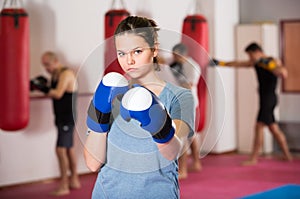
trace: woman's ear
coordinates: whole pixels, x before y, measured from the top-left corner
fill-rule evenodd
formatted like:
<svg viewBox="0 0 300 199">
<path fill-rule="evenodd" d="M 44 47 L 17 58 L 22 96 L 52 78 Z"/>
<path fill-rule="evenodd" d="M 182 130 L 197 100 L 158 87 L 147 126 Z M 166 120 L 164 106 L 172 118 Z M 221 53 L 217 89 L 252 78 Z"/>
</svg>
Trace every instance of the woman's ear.
<svg viewBox="0 0 300 199">
<path fill-rule="evenodd" d="M 153 47 L 153 57 L 157 57 L 158 53 L 159 48 L 158 50 L 158 48 L 159 44 L 157 43 L 155 43 Z"/>
</svg>

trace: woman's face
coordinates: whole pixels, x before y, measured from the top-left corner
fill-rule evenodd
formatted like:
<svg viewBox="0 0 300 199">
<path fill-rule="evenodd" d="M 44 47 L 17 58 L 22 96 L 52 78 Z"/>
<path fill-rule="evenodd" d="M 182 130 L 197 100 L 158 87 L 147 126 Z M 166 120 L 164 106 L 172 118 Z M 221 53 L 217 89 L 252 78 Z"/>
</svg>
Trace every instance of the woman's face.
<svg viewBox="0 0 300 199">
<path fill-rule="evenodd" d="M 145 40 L 145 39 L 140 36 L 130 33 L 128 34 L 124 34 L 116 36 L 115 41 L 116 48 L 118 60 L 124 72 L 132 78 L 137 79 L 144 77 L 152 71 L 154 71 L 153 58 L 157 56 L 157 49 L 151 49 L 149 45 Z"/>
</svg>

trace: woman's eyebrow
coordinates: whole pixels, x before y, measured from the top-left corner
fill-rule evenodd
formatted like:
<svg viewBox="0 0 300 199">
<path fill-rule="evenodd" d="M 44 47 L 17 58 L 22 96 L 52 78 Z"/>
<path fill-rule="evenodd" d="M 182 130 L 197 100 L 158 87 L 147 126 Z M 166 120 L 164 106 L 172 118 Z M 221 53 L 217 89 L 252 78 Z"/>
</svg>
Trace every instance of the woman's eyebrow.
<svg viewBox="0 0 300 199">
<path fill-rule="evenodd" d="M 142 49 L 145 47 L 141 47 L 139 46 L 137 47 L 136 47 L 132 49 L 127 51 L 119 49 L 117 49 L 117 51 L 122 52 L 130 52 L 138 49 Z"/>
</svg>

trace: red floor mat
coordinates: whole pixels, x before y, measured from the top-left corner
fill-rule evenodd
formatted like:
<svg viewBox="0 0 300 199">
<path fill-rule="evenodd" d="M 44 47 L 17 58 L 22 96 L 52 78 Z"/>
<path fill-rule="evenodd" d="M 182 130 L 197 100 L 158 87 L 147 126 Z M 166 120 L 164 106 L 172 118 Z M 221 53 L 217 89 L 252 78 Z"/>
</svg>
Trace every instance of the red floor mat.
<svg viewBox="0 0 300 199">
<path fill-rule="evenodd" d="M 300 160 L 297 159 L 292 162 L 286 162 L 271 158 L 260 158 L 259 163 L 255 166 L 250 166 L 246 167 L 240 166 L 240 163 L 248 157 L 243 155 L 209 155 L 202 159 L 203 168 L 202 171 L 195 173 L 190 173 L 187 179 L 180 181 L 181 199 L 197 199 L 201 198 L 206 199 L 230 199 L 237 198 L 264 191 L 288 184 L 300 184 Z M 48 195 L 58 185 L 57 181 L 48 183 L 37 183 L 11 187 L 4 188 L 0 189 L 0 199 L 43 199 L 58 198 Z M 78 190 L 73 190 L 69 195 L 60 197 L 60 199 L 86 199 L 90 198 L 96 175 L 94 174 L 80 176 L 82 188 Z"/>
</svg>

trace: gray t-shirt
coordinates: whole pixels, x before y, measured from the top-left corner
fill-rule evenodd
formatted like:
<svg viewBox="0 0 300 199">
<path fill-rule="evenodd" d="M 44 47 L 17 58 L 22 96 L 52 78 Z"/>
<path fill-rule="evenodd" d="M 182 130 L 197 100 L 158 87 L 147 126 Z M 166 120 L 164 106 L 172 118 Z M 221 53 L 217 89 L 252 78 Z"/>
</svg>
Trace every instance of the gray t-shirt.
<svg viewBox="0 0 300 199">
<path fill-rule="evenodd" d="M 178 173 L 178 165 L 177 160 L 171 161 L 164 158 L 159 151 L 156 144 L 153 140 L 150 134 L 139 126 L 139 122 L 135 120 L 125 121 L 117 114 L 115 114 L 115 119 L 108 134 L 107 145 L 107 160 L 105 165 L 101 168 L 93 192 L 92 198 L 114 198 L 118 199 L 131 198 L 179 198 Z M 159 96 L 160 100 L 164 104 L 172 119 L 178 119 L 184 121 L 190 128 L 189 138 L 194 134 L 194 112 L 193 97 L 190 90 L 186 89 L 167 83 L 165 87 Z M 114 107 L 118 107 L 117 102 Z"/>
</svg>

